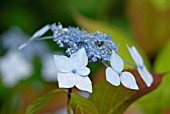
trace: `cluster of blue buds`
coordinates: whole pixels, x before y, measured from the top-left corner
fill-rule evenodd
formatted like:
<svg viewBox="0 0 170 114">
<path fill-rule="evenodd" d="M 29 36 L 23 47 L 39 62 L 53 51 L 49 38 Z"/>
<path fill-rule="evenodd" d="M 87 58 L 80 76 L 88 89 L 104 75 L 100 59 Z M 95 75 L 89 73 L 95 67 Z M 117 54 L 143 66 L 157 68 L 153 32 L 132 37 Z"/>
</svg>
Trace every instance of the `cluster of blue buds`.
<svg viewBox="0 0 170 114">
<path fill-rule="evenodd" d="M 97 61 L 102 62 L 109 61 L 112 51 L 110 50 L 115 50 L 116 52 L 118 51 L 118 47 L 117 44 L 113 43 L 112 40 L 111 36 L 108 35 L 100 32 L 99 31 L 91 33 L 88 32 L 84 30 L 81 30 L 78 28 L 73 27 L 63 28 L 61 24 L 57 25 L 53 25 L 52 24 L 51 29 L 54 33 L 54 41 L 60 46 L 58 47 L 63 47 L 67 48 L 66 53 L 66 54 L 70 56 L 72 53 L 76 52 L 80 49 L 84 47 L 86 51 L 87 55 L 89 59 L 89 62 L 95 62 Z"/>
</svg>

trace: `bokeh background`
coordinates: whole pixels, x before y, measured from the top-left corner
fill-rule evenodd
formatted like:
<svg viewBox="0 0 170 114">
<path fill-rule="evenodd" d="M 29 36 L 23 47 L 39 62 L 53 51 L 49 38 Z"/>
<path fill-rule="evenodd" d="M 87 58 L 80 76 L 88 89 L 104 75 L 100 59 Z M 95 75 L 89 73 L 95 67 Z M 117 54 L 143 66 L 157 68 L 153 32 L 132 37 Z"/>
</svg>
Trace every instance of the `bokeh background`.
<svg viewBox="0 0 170 114">
<path fill-rule="evenodd" d="M 159 88 L 143 97 L 131 105 L 125 113 L 128 114 L 170 114 L 170 76 L 168 73 L 170 70 L 170 60 L 169 62 L 170 54 L 170 0 L 35 0 L 9 0 L 11 1 L 1 0 L 0 3 L 0 114 L 23 114 L 28 104 L 34 100 L 39 96 L 53 89 L 57 88 L 57 72 L 53 60 L 53 54 L 64 54 L 65 49 L 60 49 L 52 40 L 42 41 L 36 41 L 21 51 L 18 51 L 18 46 L 27 41 L 30 36 L 37 30 L 47 24 L 49 24 L 61 22 L 64 27 L 71 26 L 79 27 L 91 32 L 99 30 L 111 35 L 115 43 L 119 44 L 120 54 L 123 58 L 133 63 L 126 48 L 126 44 L 134 45 L 139 49 L 143 56 L 148 68 L 153 72 L 160 73 L 167 73 L 162 82 Z M 63 114 L 65 113 L 64 108 L 66 104 L 66 97 L 65 93 L 59 93 L 50 99 L 43 107 L 39 113 Z M 93 70 L 90 76 L 94 81 L 97 80 L 95 77 L 103 66 L 100 64 L 95 63 L 88 66 Z M 85 95 L 88 93 L 79 93 Z M 47 35 L 51 34 L 49 31 Z M 127 69 L 130 66 L 126 66 Z"/>
</svg>

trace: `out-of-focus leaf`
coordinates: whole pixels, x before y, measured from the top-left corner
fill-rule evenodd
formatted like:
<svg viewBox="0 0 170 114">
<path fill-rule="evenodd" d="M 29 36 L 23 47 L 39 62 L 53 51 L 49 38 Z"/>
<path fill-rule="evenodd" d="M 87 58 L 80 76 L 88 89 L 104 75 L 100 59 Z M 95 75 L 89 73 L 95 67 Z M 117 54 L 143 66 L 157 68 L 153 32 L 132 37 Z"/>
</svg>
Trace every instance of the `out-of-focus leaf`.
<svg viewBox="0 0 170 114">
<path fill-rule="evenodd" d="M 55 90 L 54 90 L 46 94 L 41 97 L 40 97 L 29 105 L 26 111 L 26 114 L 36 114 L 39 110 L 49 98 L 50 97 L 54 95 L 59 92 L 63 92 L 65 90 L 63 89 L 57 89 Z"/>
<path fill-rule="evenodd" d="M 112 4 L 112 5 L 114 4 L 116 0 L 100 0 L 100 2 L 97 0 L 82 0 L 78 1 L 76 0 L 72 0 L 72 3 L 75 8 L 81 13 L 87 16 L 89 16 L 95 18 L 101 18 L 105 17 L 106 13 L 107 15 L 106 10 L 107 10 L 109 5 Z M 88 9 L 87 7 L 88 4 Z"/>
<path fill-rule="evenodd" d="M 140 101 L 135 104 L 138 105 L 144 113 L 155 114 L 161 114 L 166 112 L 166 110 L 170 109 L 170 83 L 169 85 L 170 81 L 170 60 L 169 62 L 170 56 L 170 42 L 168 42 L 166 46 L 162 49 L 157 57 L 155 62 L 154 67 L 155 72 L 163 73 L 167 73 L 158 89 L 157 89 L 150 94 L 149 94 L 143 98 L 139 100 Z"/>
<path fill-rule="evenodd" d="M 137 70 L 129 70 L 135 77 L 137 81 L 138 87 L 139 85 L 140 90 L 137 91 L 128 89 L 122 86 L 120 86 L 116 87 L 107 82 L 105 79 L 100 82 L 98 82 L 95 86 L 93 90 L 93 92 L 89 98 L 89 100 L 91 100 L 97 108 L 98 109 L 100 114 L 121 114 L 127 109 L 129 105 L 133 103 L 134 101 L 157 88 L 159 86 L 162 79 L 163 75 L 154 74 L 154 72 L 152 75 L 154 79 L 154 81 L 151 87 L 146 87 L 146 86 L 141 78 L 138 73 Z"/>
<path fill-rule="evenodd" d="M 122 58 L 132 63 L 133 63 L 133 61 L 130 56 L 126 46 L 127 43 L 130 47 L 132 45 L 136 46 L 139 51 L 142 52 L 141 48 L 137 45 L 133 39 L 131 38 L 125 33 L 118 28 L 110 25 L 107 23 L 100 21 L 90 19 L 80 15 L 81 14 L 76 13 L 75 15 L 75 19 L 78 24 L 83 28 L 84 28 L 89 31 L 96 32 L 97 30 L 102 31 L 106 32 L 105 33 L 110 35 L 115 43 L 119 45 L 119 49 L 120 51 L 118 53 Z M 147 58 L 143 52 L 142 55 L 143 56 L 147 66 L 149 66 L 149 63 Z M 127 68 L 127 66 L 124 67 Z"/>
<path fill-rule="evenodd" d="M 155 0 L 153 0 L 151 3 L 151 0 L 129 0 L 127 9 L 128 11 L 128 16 L 132 27 L 134 32 L 135 37 L 140 45 L 150 57 L 154 56 L 161 47 L 167 42 L 170 37 L 170 31 L 169 33 L 170 27 L 170 22 L 169 24 L 170 16 L 170 8 L 164 11 L 160 10 L 156 7 L 155 8 L 153 2 L 155 2 Z"/>
<path fill-rule="evenodd" d="M 167 44 L 167 45 L 164 46 L 156 58 L 154 66 L 154 70 L 157 72 L 163 73 L 164 72 L 170 72 L 170 40 Z"/>
<path fill-rule="evenodd" d="M 93 103 L 89 100 L 85 98 L 84 98 L 81 96 L 74 94 L 71 96 L 70 104 L 74 113 L 75 114 L 99 114 L 98 110 L 97 109 Z"/>
<path fill-rule="evenodd" d="M 164 10 L 168 10 L 170 6 L 170 4 L 169 0 L 151 0 L 151 1 L 155 6 L 157 9 L 164 11 Z"/>
</svg>

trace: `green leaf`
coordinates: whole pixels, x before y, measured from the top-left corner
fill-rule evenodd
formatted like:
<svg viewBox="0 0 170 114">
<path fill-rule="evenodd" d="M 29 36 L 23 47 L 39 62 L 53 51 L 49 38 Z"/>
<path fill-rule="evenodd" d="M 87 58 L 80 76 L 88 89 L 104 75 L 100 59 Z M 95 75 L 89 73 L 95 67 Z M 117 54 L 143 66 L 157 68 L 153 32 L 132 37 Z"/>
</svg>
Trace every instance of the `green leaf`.
<svg viewBox="0 0 170 114">
<path fill-rule="evenodd" d="M 143 56 L 147 66 L 149 66 L 149 64 L 148 60 L 146 56 L 142 51 L 140 47 L 137 45 L 133 39 L 128 36 L 130 35 L 128 35 L 122 31 L 118 28 L 114 26 L 111 26 L 110 24 L 100 21 L 90 19 L 81 15 L 77 13 L 75 13 L 75 19 L 76 21 L 81 27 L 86 29 L 86 30 L 94 32 L 99 30 L 100 31 L 104 31 L 105 33 L 110 35 L 111 36 L 112 36 L 114 42 L 119 45 L 119 50 L 120 50 L 118 54 L 124 59 L 129 62 L 133 63 L 133 61 L 127 49 L 126 44 L 128 44 L 130 46 L 134 45 L 135 46 L 136 46 L 139 51 L 142 55 Z M 127 65 L 125 65 L 125 68 L 127 68 Z"/>
<path fill-rule="evenodd" d="M 82 0 L 78 1 L 76 0 L 72 0 L 72 3 L 77 10 L 81 13 L 94 18 L 101 18 L 105 17 L 106 13 L 105 12 L 110 8 L 108 8 L 110 5 L 111 3 L 113 6 L 116 1 L 114 0 L 100 0 L 100 2 L 97 0 Z M 87 5 L 88 3 L 88 7 L 87 9 Z M 99 5 L 96 5 L 97 4 Z"/>
<path fill-rule="evenodd" d="M 170 50 L 170 40 L 163 48 L 160 52 L 156 58 L 154 66 L 154 70 L 157 72 L 163 73 L 166 72 L 170 72 L 170 59 L 169 61 L 170 57 L 170 52 L 169 54 Z"/>
<path fill-rule="evenodd" d="M 137 71 L 138 70 L 129 70 L 135 77 L 137 81 L 138 87 L 139 85 L 140 90 L 136 91 L 137 90 L 131 90 L 126 88 L 122 86 L 118 86 L 118 87 L 112 85 L 105 80 L 105 79 L 100 82 L 96 84 L 93 90 L 93 92 L 89 98 L 89 100 L 91 100 L 97 108 L 98 109 L 100 114 L 122 114 L 128 107 L 131 104 L 136 100 L 141 97 L 150 92 L 159 86 L 160 83 L 163 75 L 152 74 L 154 78 L 154 82 L 151 87 L 147 88 L 143 81 L 140 77 Z"/>
<path fill-rule="evenodd" d="M 57 89 L 55 90 L 54 90 L 40 97 L 36 100 L 33 102 L 27 107 L 26 114 L 37 114 L 37 113 L 39 110 L 45 103 L 49 98 L 59 92 L 64 92 L 64 89 Z"/>
<path fill-rule="evenodd" d="M 162 11 L 168 10 L 170 8 L 170 4 L 169 0 L 150 0 L 155 6 L 156 8 Z"/>
<path fill-rule="evenodd" d="M 85 98 L 84 98 L 81 96 L 74 94 L 71 96 L 70 104 L 74 113 L 75 114 L 99 114 L 98 110 L 97 109 L 93 103 L 89 100 Z"/>
</svg>

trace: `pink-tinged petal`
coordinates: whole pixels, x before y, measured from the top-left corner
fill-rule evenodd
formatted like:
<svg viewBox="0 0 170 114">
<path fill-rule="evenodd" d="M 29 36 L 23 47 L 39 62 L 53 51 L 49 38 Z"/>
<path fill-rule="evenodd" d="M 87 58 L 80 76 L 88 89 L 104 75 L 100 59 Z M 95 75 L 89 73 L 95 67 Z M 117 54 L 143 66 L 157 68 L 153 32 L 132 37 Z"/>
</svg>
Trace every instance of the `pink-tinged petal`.
<svg viewBox="0 0 170 114">
<path fill-rule="evenodd" d="M 127 47 L 128 49 L 130 54 L 134 61 L 137 65 L 141 65 L 142 67 L 143 63 L 143 60 L 141 56 L 135 47 L 133 46 L 130 48 L 128 45 Z"/>
<path fill-rule="evenodd" d="M 139 88 L 133 75 L 129 72 L 122 72 L 121 77 L 120 75 L 121 82 L 126 88 L 138 90 Z"/>
<path fill-rule="evenodd" d="M 91 94 L 92 92 L 92 83 L 88 76 L 84 77 L 84 76 L 77 75 L 76 78 L 76 87 L 81 90 L 90 92 Z"/>
<path fill-rule="evenodd" d="M 137 68 L 137 69 L 141 77 L 149 88 L 153 82 L 153 77 L 152 76 L 146 68 L 144 65 L 143 68 L 139 68 L 141 67 Z"/>
<path fill-rule="evenodd" d="M 71 72 L 72 71 L 72 67 L 70 63 L 70 59 L 68 57 L 61 55 L 54 55 L 54 59 L 55 63 L 56 66 L 58 71 L 61 72 L 66 72 L 64 73 Z"/>
<path fill-rule="evenodd" d="M 122 71 L 124 67 L 124 63 L 121 57 L 113 50 L 112 49 L 112 54 L 110 59 L 110 63 L 112 67 L 115 71 L 120 72 Z"/>
<path fill-rule="evenodd" d="M 77 73 L 80 75 L 85 76 L 89 75 L 90 71 L 90 69 L 86 67 L 85 67 L 81 69 L 77 69 Z"/>
<path fill-rule="evenodd" d="M 88 57 L 87 56 L 84 48 L 81 48 L 81 49 L 71 55 L 70 58 L 72 65 L 74 69 L 80 69 L 85 67 L 88 63 Z"/>
<path fill-rule="evenodd" d="M 58 78 L 59 88 L 70 88 L 74 87 L 75 83 L 76 83 L 76 79 L 77 75 L 72 73 L 58 73 Z"/>
<path fill-rule="evenodd" d="M 106 70 L 106 80 L 110 83 L 115 86 L 119 86 L 120 84 L 120 78 L 117 72 L 116 72 L 110 67 L 109 66 Z"/>
</svg>

